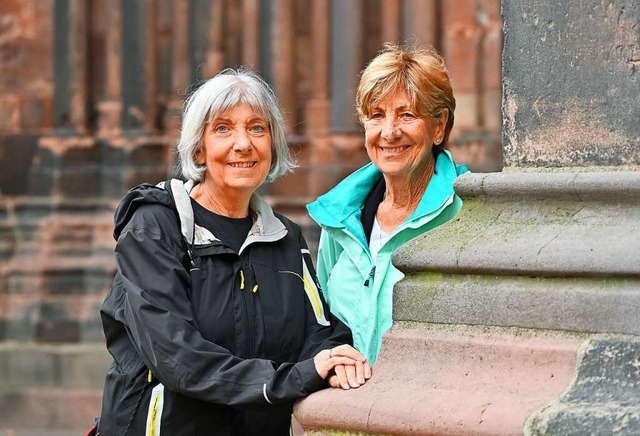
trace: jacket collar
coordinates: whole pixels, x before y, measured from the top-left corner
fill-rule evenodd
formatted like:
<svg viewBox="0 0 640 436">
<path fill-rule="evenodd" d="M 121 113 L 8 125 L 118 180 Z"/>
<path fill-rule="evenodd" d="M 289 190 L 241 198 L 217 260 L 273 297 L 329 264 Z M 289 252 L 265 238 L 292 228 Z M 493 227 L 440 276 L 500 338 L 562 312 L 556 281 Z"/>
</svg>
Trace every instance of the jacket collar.
<svg viewBox="0 0 640 436">
<path fill-rule="evenodd" d="M 359 222 L 362 208 L 369 193 L 380 179 L 383 174 L 370 162 L 346 178 L 330 191 L 307 206 L 308 211 L 312 218 L 322 226 L 340 228 L 347 228 L 354 232 L 354 218 Z M 435 172 L 418 206 L 409 219 L 410 220 L 429 214 L 437 210 L 454 194 L 453 183 L 457 176 L 467 171 L 466 166 L 456 166 L 450 153 L 445 150 L 437 155 Z"/>
</svg>

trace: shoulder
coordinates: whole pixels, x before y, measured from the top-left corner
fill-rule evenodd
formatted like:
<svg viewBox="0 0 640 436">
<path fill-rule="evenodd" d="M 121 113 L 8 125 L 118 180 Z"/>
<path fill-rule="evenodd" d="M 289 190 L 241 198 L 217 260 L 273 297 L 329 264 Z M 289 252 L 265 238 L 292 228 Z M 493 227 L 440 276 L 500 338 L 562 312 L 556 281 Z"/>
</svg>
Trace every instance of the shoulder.
<svg viewBox="0 0 640 436">
<path fill-rule="evenodd" d="M 274 212 L 274 215 L 278 220 L 282 222 L 287 229 L 289 234 L 290 234 L 294 237 L 299 238 L 302 233 L 300 226 L 296 223 L 290 219 L 280 213 Z"/>
<path fill-rule="evenodd" d="M 147 184 L 142 184 L 128 191 L 122 199 L 115 212 L 114 219 L 114 236 L 117 240 L 121 234 L 132 229 L 143 229 L 152 233 L 165 234 L 173 229 L 179 229 L 179 222 L 173 201 L 169 192 L 162 188 Z"/>
</svg>

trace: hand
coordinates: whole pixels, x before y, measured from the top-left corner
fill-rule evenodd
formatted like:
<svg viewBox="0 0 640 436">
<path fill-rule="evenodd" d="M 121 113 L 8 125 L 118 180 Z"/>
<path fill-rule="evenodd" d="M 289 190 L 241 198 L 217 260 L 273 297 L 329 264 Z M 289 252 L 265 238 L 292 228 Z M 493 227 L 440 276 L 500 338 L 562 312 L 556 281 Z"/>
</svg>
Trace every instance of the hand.
<svg viewBox="0 0 640 436">
<path fill-rule="evenodd" d="M 331 349 L 326 349 L 319 352 L 314 358 L 314 362 L 316 370 L 323 379 L 326 379 L 329 374 L 336 365 L 355 365 L 356 361 L 359 360 L 363 361 L 367 359 L 351 346 L 345 344 Z"/>
<path fill-rule="evenodd" d="M 366 383 L 366 381 L 370 379 L 372 375 L 372 369 L 368 361 L 363 362 L 359 361 L 356 361 L 355 365 L 335 365 L 333 373 L 329 377 L 328 381 L 330 386 L 336 388 L 341 388 L 347 390 L 353 388 L 357 388 Z"/>
<path fill-rule="evenodd" d="M 332 374 L 329 379 L 329 384 L 333 387 L 341 387 L 344 389 L 356 388 L 362 385 L 370 378 L 372 373 L 371 368 L 366 358 L 362 354 L 352 347 L 346 344 L 334 348 L 330 350 L 324 350 L 316 356 L 316 358 L 326 351 L 329 351 L 329 358 L 332 359 L 336 357 L 352 359 L 352 363 L 346 363 L 336 362 L 331 369 Z"/>
</svg>

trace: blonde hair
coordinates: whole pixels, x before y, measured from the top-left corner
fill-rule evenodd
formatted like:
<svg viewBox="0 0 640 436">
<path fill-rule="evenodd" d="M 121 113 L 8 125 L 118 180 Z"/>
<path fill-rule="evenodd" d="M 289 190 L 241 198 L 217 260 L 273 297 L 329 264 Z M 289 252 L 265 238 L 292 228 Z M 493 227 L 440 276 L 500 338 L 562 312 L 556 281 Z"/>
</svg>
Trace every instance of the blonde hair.
<svg viewBox="0 0 640 436">
<path fill-rule="evenodd" d="M 413 109 L 419 116 L 430 116 L 437 119 L 447 108 L 449 113 L 443 141 L 433 147 L 434 155 L 440 152 L 447 144 L 450 132 L 454 123 L 454 112 L 456 104 L 447 70 L 441 55 L 434 48 L 408 48 L 394 44 L 386 43 L 382 50 L 368 65 L 362 72 L 356 95 L 356 110 L 362 123 L 371 115 L 371 109 L 383 98 L 400 89 L 407 93 Z"/>
</svg>

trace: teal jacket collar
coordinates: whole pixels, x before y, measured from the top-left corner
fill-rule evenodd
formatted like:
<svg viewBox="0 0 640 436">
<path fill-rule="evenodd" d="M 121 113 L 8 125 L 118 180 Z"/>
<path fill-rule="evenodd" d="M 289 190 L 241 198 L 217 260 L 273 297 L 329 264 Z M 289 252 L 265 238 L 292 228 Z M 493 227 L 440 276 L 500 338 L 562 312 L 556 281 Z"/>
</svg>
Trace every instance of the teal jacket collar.
<svg viewBox="0 0 640 436">
<path fill-rule="evenodd" d="M 346 228 L 359 238 L 364 240 L 364 235 L 359 224 L 361 211 L 368 194 L 383 175 L 373 164 L 369 163 L 353 173 L 337 185 L 329 192 L 321 196 L 315 201 L 307 206 L 310 216 L 323 227 Z M 456 165 L 448 151 L 444 151 L 438 154 L 436 161 L 436 171 L 429 183 L 421 201 L 409 220 L 434 212 L 438 209 L 454 194 L 453 187 L 453 182 L 458 175 L 468 171 L 466 165 Z"/>
</svg>

